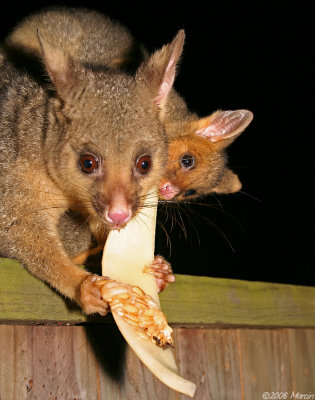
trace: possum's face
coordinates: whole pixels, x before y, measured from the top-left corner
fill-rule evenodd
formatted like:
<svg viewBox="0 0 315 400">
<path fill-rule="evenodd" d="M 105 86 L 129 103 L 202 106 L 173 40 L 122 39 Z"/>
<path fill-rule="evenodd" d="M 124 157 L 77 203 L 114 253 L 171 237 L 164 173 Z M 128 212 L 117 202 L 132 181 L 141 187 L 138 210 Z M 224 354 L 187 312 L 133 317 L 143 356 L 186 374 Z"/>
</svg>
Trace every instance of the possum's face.
<svg viewBox="0 0 315 400">
<path fill-rule="evenodd" d="M 134 76 L 130 76 L 103 66 L 94 70 L 77 62 L 62 50 L 41 39 L 41 46 L 46 67 L 56 90 L 54 110 L 49 117 L 54 129 L 48 133 L 47 147 L 48 159 L 47 167 L 51 176 L 55 182 L 64 192 L 70 207 L 77 209 L 93 220 L 92 224 L 100 224 L 109 229 L 120 229 L 141 210 L 146 195 L 157 187 L 163 173 L 167 159 L 167 141 L 163 125 L 160 120 L 162 111 L 175 77 L 175 66 L 183 48 L 184 34 L 181 30 L 172 42 L 153 54 L 149 59 L 142 63 Z"/>
<path fill-rule="evenodd" d="M 187 201 L 213 192 L 224 171 L 225 161 L 223 153 L 216 151 L 212 143 L 209 143 L 206 139 L 198 137 L 195 135 L 189 135 L 177 139 L 170 142 L 169 149 L 169 157 L 167 167 L 159 186 L 159 197 L 164 200 Z"/>
<path fill-rule="evenodd" d="M 226 111 L 218 111 L 204 118 L 194 120 L 190 119 L 178 122 L 168 121 L 167 129 L 175 139 L 170 141 L 169 152 L 169 158 L 166 171 L 159 185 L 159 195 L 161 199 L 180 201 L 189 200 L 212 193 L 232 193 L 240 190 L 241 186 L 238 176 L 225 166 L 226 162 L 225 149 L 246 128 L 253 118 L 253 114 L 247 110 L 230 110 Z M 179 132 L 176 137 L 174 133 Z"/>
<path fill-rule="evenodd" d="M 72 96 L 72 100 L 70 104 L 65 103 L 62 107 L 60 120 L 63 125 L 63 140 L 57 145 L 58 151 L 53 153 L 50 169 L 63 189 L 73 199 L 72 204 L 79 204 L 78 209 L 91 216 L 109 229 L 120 229 L 132 218 L 140 212 L 145 196 L 158 185 L 166 165 L 168 149 L 165 133 L 157 112 L 153 105 L 139 89 L 130 78 L 114 77 L 110 84 L 108 77 L 105 81 L 100 73 L 98 80 L 86 82 L 84 87 L 76 86 L 77 97 Z"/>
</svg>

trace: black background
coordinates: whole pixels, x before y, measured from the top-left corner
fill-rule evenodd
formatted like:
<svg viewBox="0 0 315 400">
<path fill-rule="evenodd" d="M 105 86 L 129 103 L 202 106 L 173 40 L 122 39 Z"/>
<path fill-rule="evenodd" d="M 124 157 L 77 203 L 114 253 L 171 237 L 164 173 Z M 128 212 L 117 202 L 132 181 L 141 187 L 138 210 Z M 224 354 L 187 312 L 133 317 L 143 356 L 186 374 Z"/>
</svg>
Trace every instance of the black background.
<svg viewBox="0 0 315 400">
<path fill-rule="evenodd" d="M 312 12 L 303 2 L 289 3 L 242 1 L 189 1 L 129 2 L 104 0 L 99 2 L 95 1 L 58 2 L 38 1 L 19 3 L 15 10 L 2 8 L 0 19 L 1 39 L 24 16 L 45 6 L 55 5 L 82 6 L 96 9 L 124 23 L 151 52 L 170 41 L 181 27 L 187 31 L 185 49 L 175 87 L 186 100 L 190 108 L 202 117 L 218 109 L 248 108 L 254 112 L 254 120 L 248 129 L 229 149 L 230 165 L 239 175 L 243 184 L 242 193 L 201 200 L 202 205 L 178 207 L 180 212 L 168 209 L 169 221 L 165 222 L 164 206 L 160 208 L 159 219 L 169 234 L 172 246 L 167 245 L 166 234 L 158 227 L 157 251 L 171 260 L 176 273 L 289 283 L 314 285 L 313 198 L 314 89 L 312 82 L 314 72 L 314 37 Z M 170 215 L 176 212 L 176 222 L 172 230 Z M 182 226 L 180 214 L 184 221 L 186 237 Z"/>
</svg>

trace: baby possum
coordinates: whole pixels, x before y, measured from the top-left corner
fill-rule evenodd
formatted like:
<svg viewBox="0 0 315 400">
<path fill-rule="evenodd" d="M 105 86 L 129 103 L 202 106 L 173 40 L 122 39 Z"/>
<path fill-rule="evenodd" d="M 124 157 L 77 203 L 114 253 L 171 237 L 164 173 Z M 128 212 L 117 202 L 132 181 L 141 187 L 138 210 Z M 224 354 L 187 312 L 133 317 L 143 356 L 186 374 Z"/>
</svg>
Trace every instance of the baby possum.
<svg viewBox="0 0 315 400">
<path fill-rule="evenodd" d="M 76 301 L 87 314 L 97 312 L 103 315 L 107 312 L 107 304 L 101 300 L 98 280 L 102 279 L 76 266 L 64 249 L 58 230 L 59 219 L 68 210 L 79 211 L 88 225 L 91 232 L 98 242 L 104 241 L 105 233 L 112 229 L 119 229 L 140 212 L 144 197 L 161 179 L 167 160 L 167 140 L 161 118 L 162 111 L 175 77 L 175 66 L 183 48 L 184 34 L 181 30 L 172 42 L 143 61 L 132 76 L 104 64 L 97 65 L 74 58 L 67 46 L 67 39 L 81 44 L 80 32 L 69 25 L 67 33 L 58 43 L 58 26 L 54 24 L 51 28 L 56 34 L 56 41 L 43 29 L 32 36 L 37 43 L 45 69 L 51 83 L 49 88 L 14 66 L 0 51 L 0 137 L 0 255 L 19 260 L 34 275 L 48 283 L 64 295 Z M 94 45 L 87 40 L 82 53 L 89 54 L 89 47 Z M 106 40 L 102 40 L 102 52 L 106 53 Z M 108 52 L 112 52 L 112 41 L 108 38 L 109 47 Z"/>
<path fill-rule="evenodd" d="M 226 159 L 225 148 L 239 135 L 240 135 L 253 119 L 253 114 L 247 110 L 236 110 L 234 111 L 217 111 L 208 117 L 190 121 L 170 122 L 168 131 L 169 135 L 171 129 L 175 131 L 169 145 L 169 151 L 167 167 L 159 186 L 159 195 L 161 199 L 180 201 L 185 201 L 189 200 L 212 193 L 232 193 L 241 189 L 241 184 L 237 175 L 226 167 Z"/>
</svg>

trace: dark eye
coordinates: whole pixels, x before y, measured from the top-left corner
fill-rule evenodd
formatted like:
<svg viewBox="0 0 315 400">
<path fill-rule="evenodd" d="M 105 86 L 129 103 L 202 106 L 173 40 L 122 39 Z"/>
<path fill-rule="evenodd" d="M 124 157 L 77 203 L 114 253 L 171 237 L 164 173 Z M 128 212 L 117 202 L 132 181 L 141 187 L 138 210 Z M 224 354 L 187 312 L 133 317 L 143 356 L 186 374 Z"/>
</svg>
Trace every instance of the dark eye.
<svg viewBox="0 0 315 400">
<path fill-rule="evenodd" d="M 98 169 L 99 163 L 98 158 L 95 156 L 91 154 L 82 154 L 79 160 L 79 165 L 82 171 L 85 173 L 89 174 L 94 172 Z"/>
<path fill-rule="evenodd" d="M 189 169 L 193 167 L 195 163 L 195 159 L 192 155 L 188 154 L 186 154 L 182 156 L 181 160 L 181 164 L 183 168 Z"/>
<path fill-rule="evenodd" d="M 146 174 L 150 171 L 152 164 L 151 157 L 148 155 L 142 155 L 137 159 L 136 164 L 137 171 L 141 174 Z"/>
<path fill-rule="evenodd" d="M 186 197 L 188 197 L 196 194 L 196 190 L 192 189 L 189 190 L 184 193 L 185 198 Z"/>
</svg>

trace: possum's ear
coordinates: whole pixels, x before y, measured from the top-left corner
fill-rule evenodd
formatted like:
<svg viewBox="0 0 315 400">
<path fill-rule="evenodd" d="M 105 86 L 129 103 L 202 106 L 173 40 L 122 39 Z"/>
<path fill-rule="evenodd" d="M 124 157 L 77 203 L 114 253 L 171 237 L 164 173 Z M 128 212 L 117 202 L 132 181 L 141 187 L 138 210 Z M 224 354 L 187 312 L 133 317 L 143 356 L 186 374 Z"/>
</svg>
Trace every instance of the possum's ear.
<svg viewBox="0 0 315 400">
<path fill-rule="evenodd" d="M 69 91 L 75 84 L 75 80 L 74 65 L 71 57 L 67 55 L 64 51 L 55 47 L 47 41 L 42 37 L 40 35 L 38 30 L 37 33 L 38 38 L 42 52 L 42 57 L 47 71 L 57 91 L 61 96 Z"/>
<path fill-rule="evenodd" d="M 144 78 L 146 83 L 153 91 L 154 103 L 163 109 L 165 102 L 174 82 L 176 73 L 176 66 L 182 53 L 185 36 L 184 30 L 180 30 L 171 43 L 164 46 L 153 54 L 149 59 L 140 66 L 136 74 L 137 78 L 141 80 Z"/>
<path fill-rule="evenodd" d="M 206 138 L 213 143 L 218 143 L 217 147 L 227 147 L 237 136 L 241 134 L 253 119 L 253 112 L 246 110 L 235 110 L 233 111 L 218 111 L 207 117 L 194 122 L 195 124 L 195 133 L 199 136 Z"/>
<path fill-rule="evenodd" d="M 236 192 L 240 190 L 242 186 L 242 185 L 238 177 L 233 171 L 228 168 L 225 168 L 224 173 L 221 179 L 218 184 L 213 190 L 215 192 L 221 194 L 227 194 Z"/>
</svg>

